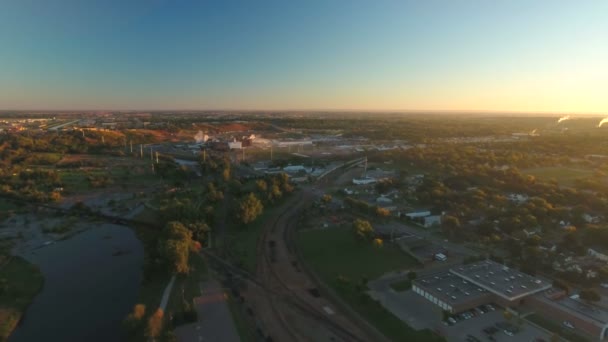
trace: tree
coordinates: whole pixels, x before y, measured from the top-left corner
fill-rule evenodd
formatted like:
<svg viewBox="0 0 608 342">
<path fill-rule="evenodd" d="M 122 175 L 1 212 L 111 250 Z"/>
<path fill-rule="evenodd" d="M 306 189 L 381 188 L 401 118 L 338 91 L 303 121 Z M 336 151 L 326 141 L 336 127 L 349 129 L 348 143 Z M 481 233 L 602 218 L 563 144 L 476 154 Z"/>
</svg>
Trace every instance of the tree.
<svg viewBox="0 0 608 342">
<path fill-rule="evenodd" d="M 163 322 L 163 318 L 164 314 L 162 309 L 159 308 L 149 319 L 148 321 L 148 325 L 146 329 L 146 336 L 152 339 L 154 339 L 159 336 L 162 330 Z"/>
<path fill-rule="evenodd" d="M 388 217 L 390 215 L 390 211 L 388 209 L 380 207 L 377 207 L 376 210 L 376 215 L 383 218 Z"/>
<path fill-rule="evenodd" d="M 601 296 L 594 290 L 592 289 L 582 289 L 579 294 L 580 298 L 588 302 L 597 302 L 601 300 Z"/>
<path fill-rule="evenodd" d="M 504 320 L 510 321 L 512 319 L 513 315 L 510 310 L 505 309 L 503 312 L 503 317 L 506 319 Z"/>
<path fill-rule="evenodd" d="M 327 204 L 331 202 L 332 200 L 332 196 L 330 194 L 326 194 L 321 197 L 321 202 Z"/>
<path fill-rule="evenodd" d="M 416 279 L 417 277 L 417 273 L 414 271 L 409 271 L 407 274 L 408 280 L 412 281 Z"/>
<path fill-rule="evenodd" d="M 357 239 L 367 241 L 371 240 L 373 237 L 375 232 L 370 222 L 369 221 L 360 219 L 356 219 L 353 223 L 353 230 Z"/>
<path fill-rule="evenodd" d="M 142 320 L 145 314 L 146 307 L 142 304 L 136 304 L 133 309 L 133 312 L 129 314 L 126 318 L 123 323 L 128 332 L 132 334 L 136 333 L 143 325 Z"/>
<path fill-rule="evenodd" d="M 189 267 L 188 263 L 190 250 L 192 245 L 192 232 L 189 230 L 180 222 L 172 221 L 167 224 L 164 230 L 164 239 L 161 238 L 159 249 L 160 255 L 164 257 L 164 261 L 169 265 L 169 270 L 173 273 L 189 273 Z"/>
<path fill-rule="evenodd" d="M 250 193 L 242 199 L 239 204 L 239 209 L 238 216 L 243 224 L 247 224 L 251 223 L 262 213 L 264 208 L 262 202 L 252 193 Z"/>
<path fill-rule="evenodd" d="M 454 236 L 457 230 L 460 226 L 460 222 L 458 218 L 454 216 L 449 215 L 445 215 L 442 220 L 442 225 L 446 233 L 451 236 Z"/>
<path fill-rule="evenodd" d="M 146 308 L 147 307 L 143 304 L 136 304 L 134 307 L 133 312 L 132 314 L 134 319 L 139 320 L 140 320 L 144 317 Z"/>
<path fill-rule="evenodd" d="M 373 245 L 378 248 L 381 248 L 383 245 L 383 240 L 380 238 L 377 238 L 373 239 Z"/>
</svg>

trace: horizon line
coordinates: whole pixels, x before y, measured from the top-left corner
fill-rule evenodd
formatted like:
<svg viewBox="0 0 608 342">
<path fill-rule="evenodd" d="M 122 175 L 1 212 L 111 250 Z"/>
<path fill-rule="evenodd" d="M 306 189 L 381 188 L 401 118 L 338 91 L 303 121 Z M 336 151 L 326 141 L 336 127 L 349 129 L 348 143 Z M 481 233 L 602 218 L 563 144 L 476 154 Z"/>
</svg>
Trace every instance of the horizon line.
<svg viewBox="0 0 608 342">
<path fill-rule="evenodd" d="M 266 112 L 272 113 L 285 112 L 320 112 L 343 113 L 399 113 L 406 114 L 410 113 L 443 114 L 518 114 L 522 115 L 526 114 L 547 115 L 573 115 L 577 116 L 592 115 L 606 115 L 608 112 L 600 112 L 596 111 L 590 112 L 558 111 L 548 111 L 500 110 L 483 110 L 478 109 L 474 110 L 460 109 L 355 109 L 318 108 L 302 109 L 254 109 L 232 108 L 210 108 L 204 109 L 196 108 L 185 108 L 179 109 L 175 108 L 157 109 L 121 109 L 117 108 L 93 109 L 0 109 L 0 112 L 64 112 L 68 113 L 75 112 L 165 112 L 169 111 L 180 112 L 209 112 L 213 111 L 222 112 L 247 112 L 251 113 Z"/>
</svg>

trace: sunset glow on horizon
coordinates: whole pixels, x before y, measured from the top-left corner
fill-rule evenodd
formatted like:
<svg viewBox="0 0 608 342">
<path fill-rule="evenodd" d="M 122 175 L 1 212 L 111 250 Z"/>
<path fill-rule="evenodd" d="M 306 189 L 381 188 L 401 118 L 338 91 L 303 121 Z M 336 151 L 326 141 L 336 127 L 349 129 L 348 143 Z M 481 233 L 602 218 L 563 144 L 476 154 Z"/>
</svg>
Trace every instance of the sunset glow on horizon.
<svg viewBox="0 0 608 342">
<path fill-rule="evenodd" d="M 548 112 L 597 114 L 608 113 L 608 97 L 605 89 L 608 78 L 608 1 L 481 1 L 308 1 L 300 3 L 288 1 L 147 1 L 7 0 L 0 3 L 0 110 L 52 109 L 127 109 L 362 110 L 422 110 Z"/>
</svg>

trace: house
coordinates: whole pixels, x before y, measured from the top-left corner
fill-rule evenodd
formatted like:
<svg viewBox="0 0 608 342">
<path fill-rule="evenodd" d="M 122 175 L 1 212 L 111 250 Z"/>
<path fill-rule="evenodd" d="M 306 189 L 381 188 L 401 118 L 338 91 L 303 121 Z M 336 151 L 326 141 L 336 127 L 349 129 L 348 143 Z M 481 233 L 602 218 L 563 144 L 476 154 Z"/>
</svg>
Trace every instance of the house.
<svg viewBox="0 0 608 342">
<path fill-rule="evenodd" d="M 523 229 L 523 233 L 525 234 L 527 238 L 537 235 L 541 236 L 540 235 L 541 233 L 541 229 L 538 227 L 537 227 L 533 229 Z"/>
<path fill-rule="evenodd" d="M 304 171 L 306 171 L 306 169 L 304 166 L 300 165 L 290 165 L 283 168 L 283 171 L 290 173 L 294 173 Z"/>
<path fill-rule="evenodd" d="M 588 223 L 599 223 L 601 219 L 600 216 L 594 216 L 590 214 L 586 213 L 585 212 L 582 216 L 583 219 Z"/>
<path fill-rule="evenodd" d="M 591 248 L 590 247 L 587 251 L 587 254 L 590 256 L 594 257 L 599 260 L 606 262 L 608 262 L 608 255 L 602 253 L 595 250 Z"/>
<path fill-rule="evenodd" d="M 528 199 L 529 198 L 527 195 L 523 194 L 509 194 L 507 197 L 509 201 L 520 204 L 525 203 Z"/>
<path fill-rule="evenodd" d="M 430 216 L 423 217 L 423 226 L 426 227 L 436 226 L 441 224 L 441 215 L 428 215 Z"/>
<path fill-rule="evenodd" d="M 365 177 L 361 178 L 353 178 L 352 183 L 356 185 L 363 185 L 372 184 L 377 182 L 377 179 L 376 179 L 372 177 Z"/>
<path fill-rule="evenodd" d="M 384 196 L 379 196 L 381 197 L 376 198 L 376 202 L 378 203 L 389 204 L 393 203 L 393 200 L 388 197 Z"/>
<path fill-rule="evenodd" d="M 417 211 L 406 213 L 405 216 L 410 219 L 419 218 L 431 215 L 431 212 L 428 210 L 423 210 L 421 211 Z"/>
<path fill-rule="evenodd" d="M 443 213 L 440 215 L 431 215 L 431 210 L 420 210 L 418 211 L 410 212 L 403 215 L 409 219 L 417 222 L 428 228 L 429 227 L 441 224 L 441 218 Z"/>
</svg>

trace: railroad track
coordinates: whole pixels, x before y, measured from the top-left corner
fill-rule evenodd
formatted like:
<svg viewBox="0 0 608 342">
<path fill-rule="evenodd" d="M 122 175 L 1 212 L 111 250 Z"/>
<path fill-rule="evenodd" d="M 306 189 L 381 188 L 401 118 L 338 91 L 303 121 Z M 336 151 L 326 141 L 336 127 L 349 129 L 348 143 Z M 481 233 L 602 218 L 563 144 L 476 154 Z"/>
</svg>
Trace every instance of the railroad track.
<svg viewBox="0 0 608 342">
<path fill-rule="evenodd" d="M 302 298 L 301 293 L 297 292 L 289 286 L 275 267 L 277 260 L 273 260 L 273 248 L 277 249 L 276 245 L 280 243 L 284 244 L 287 254 L 281 262 L 287 262 L 291 264 L 286 267 L 295 267 L 290 262 L 293 257 L 293 251 L 288 238 L 290 223 L 298 212 L 298 208 L 307 204 L 310 200 L 311 194 L 303 193 L 299 193 L 295 201 L 296 205 L 282 212 L 274 221 L 263 233 L 258 245 L 259 253 L 264 255 L 257 260 L 263 261 L 259 267 L 264 273 L 259 275 L 264 277 L 261 281 L 268 283 L 265 285 L 273 284 L 274 292 L 280 294 L 290 306 L 296 309 L 303 316 L 326 328 L 330 332 L 342 341 L 367 341 L 335 321 L 319 308 Z M 285 329 L 291 331 L 295 337 L 297 335 L 286 321 L 282 320 Z M 276 241 L 278 236 L 281 241 Z M 281 312 L 276 312 L 280 316 Z M 275 305 L 274 309 L 278 311 Z"/>
</svg>

